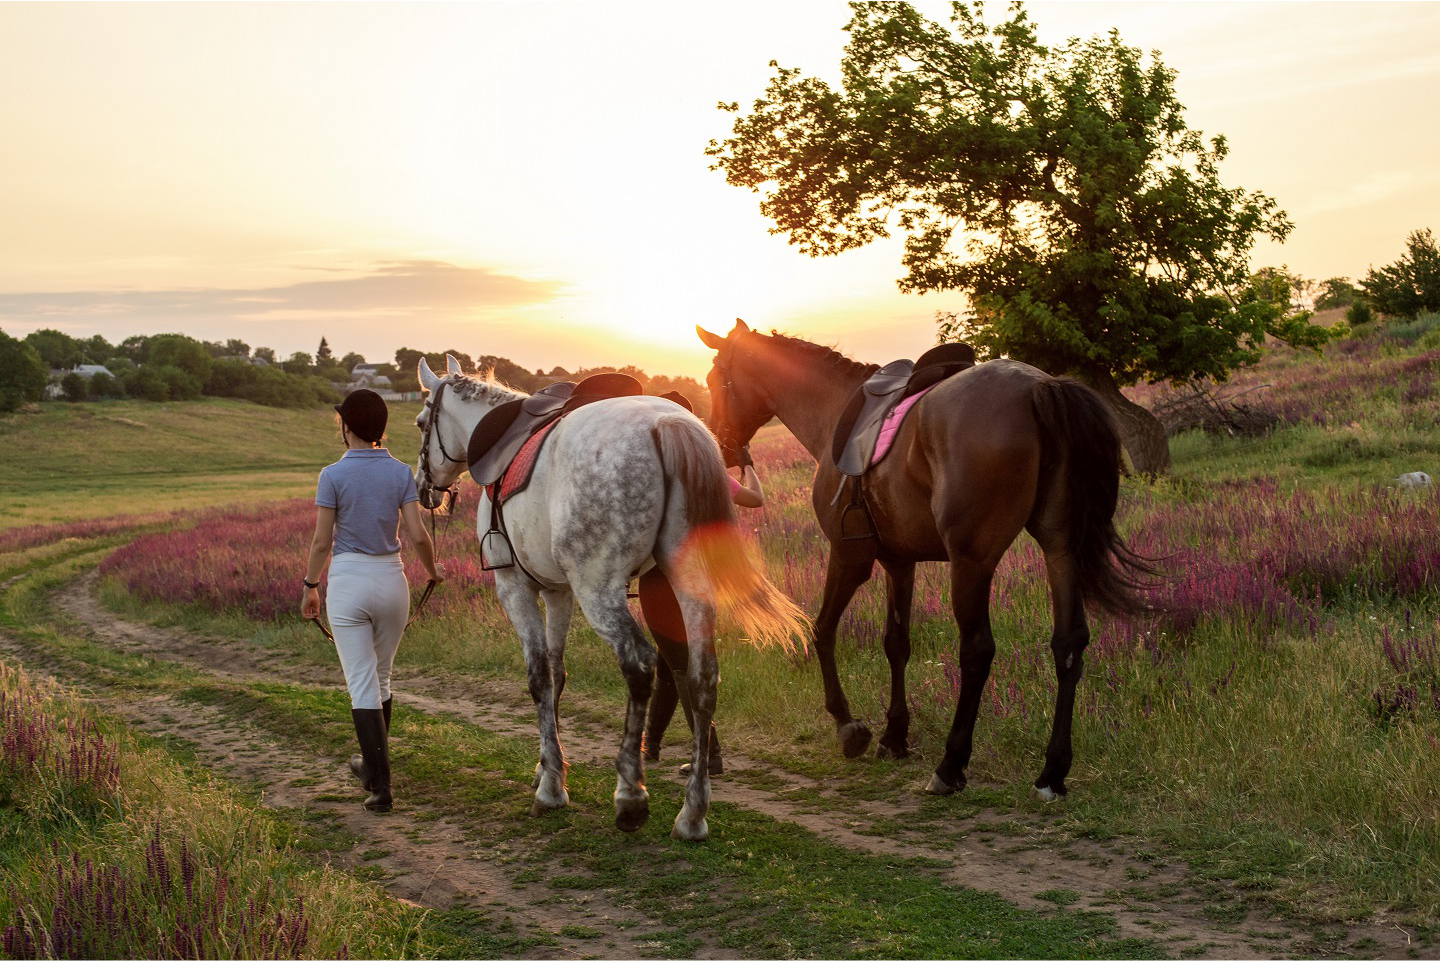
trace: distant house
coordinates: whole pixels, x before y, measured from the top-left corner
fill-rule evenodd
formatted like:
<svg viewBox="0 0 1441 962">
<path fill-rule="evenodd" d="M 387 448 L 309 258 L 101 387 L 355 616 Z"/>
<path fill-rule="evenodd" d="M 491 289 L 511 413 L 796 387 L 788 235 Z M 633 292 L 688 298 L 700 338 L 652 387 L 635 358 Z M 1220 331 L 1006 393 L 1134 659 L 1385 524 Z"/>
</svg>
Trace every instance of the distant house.
<svg viewBox="0 0 1441 962">
<path fill-rule="evenodd" d="M 367 388 L 380 392 L 390 391 L 392 387 L 391 379 L 385 375 L 377 373 L 377 368 L 372 365 L 358 365 L 351 371 L 351 382 L 346 386 L 348 390 Z"/>
<path fill-rule="evenodd" d="M 72 373 L 78 374 L 88 382 L 96 374 L 104 374 L 113 377 L 112 373 L 104 365 L 81 364 L 69 371 L 57 369 L 51 369 L 49 373 L 49 380 L 44 395 L 46 399 L 53 400 L 62 397 L 64 393 L 61 383 L 64 378 Z"/>
</svg>

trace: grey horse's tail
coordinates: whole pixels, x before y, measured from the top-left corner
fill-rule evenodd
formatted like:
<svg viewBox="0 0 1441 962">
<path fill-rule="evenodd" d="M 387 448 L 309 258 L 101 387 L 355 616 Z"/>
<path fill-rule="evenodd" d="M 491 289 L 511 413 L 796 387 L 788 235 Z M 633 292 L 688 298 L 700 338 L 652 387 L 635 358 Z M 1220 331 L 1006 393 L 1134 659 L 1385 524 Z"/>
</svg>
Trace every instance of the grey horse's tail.
<svg viewBox="0 0 1441 962">
<path fill-rule="evenodd" d="M 809 635 L 810 619 L 766 578 L 762 564 L 741 534 L 720 451 L 712 435 L 699 421 L 689 417 L 667 417 L 658 421 L 652 430 L 668 484 L 682 490 L 686 535 L 677 559 L 677 590 L 712 596 L 716 606 L 738 621 L 749 640 L 759 648 L 774 644 L 790 652 Z"/>
</svg>

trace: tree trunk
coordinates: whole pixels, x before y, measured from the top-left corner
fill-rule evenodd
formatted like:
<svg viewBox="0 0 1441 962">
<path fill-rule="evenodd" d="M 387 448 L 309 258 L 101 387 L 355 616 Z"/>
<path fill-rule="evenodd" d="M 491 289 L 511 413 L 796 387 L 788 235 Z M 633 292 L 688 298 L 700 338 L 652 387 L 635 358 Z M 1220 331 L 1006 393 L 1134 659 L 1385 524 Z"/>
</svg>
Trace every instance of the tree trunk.
<svg viewBox="0 0 1441 962">
<path fill-rule="evenodd" d="M 1115 416 L 1127 462 L 1127 469 L 1141 475 L 1154 476 L 1168 473 L 1171 465 L 1168 442 L 1163 425 L 1151 412 L 1126 398 L 1109 373 L 1084 378 L 1100 395 Z"/>
</svg>

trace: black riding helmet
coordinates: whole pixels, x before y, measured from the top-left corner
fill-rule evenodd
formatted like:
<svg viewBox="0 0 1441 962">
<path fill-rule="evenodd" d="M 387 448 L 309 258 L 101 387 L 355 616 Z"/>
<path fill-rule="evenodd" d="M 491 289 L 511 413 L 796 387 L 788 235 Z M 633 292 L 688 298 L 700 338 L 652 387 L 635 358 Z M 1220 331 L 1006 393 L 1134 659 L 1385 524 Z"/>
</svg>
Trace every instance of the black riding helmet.
<svg viewBox="0 0 1441 962">
<path fill-rule="evenodd" d="M 388 407 L 383 399 L 374 391 L 367 389 L 359 389 L 347 395 L 341 404 L 334 406 L 345 425 L 352 433 L 363 440 L 377 444 L 384 436 L 388 418 Z"/>
</svg>

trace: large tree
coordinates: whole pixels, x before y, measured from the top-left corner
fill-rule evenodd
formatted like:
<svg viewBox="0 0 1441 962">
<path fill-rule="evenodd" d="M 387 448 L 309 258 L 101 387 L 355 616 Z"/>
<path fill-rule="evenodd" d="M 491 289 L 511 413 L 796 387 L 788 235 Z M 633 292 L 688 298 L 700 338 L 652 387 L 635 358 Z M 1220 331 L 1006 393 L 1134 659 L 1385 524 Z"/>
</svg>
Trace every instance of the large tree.
<svg viewBox="0 0 1441 962">
<path fill-rule="evenodd" d="M 203 343 L 187 335 L 177 333 L 154 335 L 148 339 L 146 365 L 176 368 L 189 374 L 191 378 L 184 381 L 181 390 L 171 392 L 172 399 L 179 399 L 189 395 L 192 380 L 197 384 L 203 384 L 210 372 L 214 359 Z"/>
<path fill-rule="evenodd" d="M 1053 373 L 1074 373 L 1100 391 L 1117 413 L 1133 464 L 1144 472 L 1164 471 L 1170 456 L 1159 421 L 1121 395 L 1120 387 L 1139 381 L 1217 378 L 1258 357 L 1267 333 L 1297 344 L 1318 344 L 1327 336 L 1270 299 L 1247 297 L 1249 251 L 1260 236 L 1283 240 L 1292 226 L 1270 197 L 1222 186 L 1218 169 L 1227 145 L 1188 128 L 1174 90 L 1174 72 L 1111 33 L 1050 48 L 1040 44 L 1023 6 L 1014 3 L 1005 22 L 988 28 L 981 4 L 953 4 L 950 28 L 928 21 L 907 3 L 853 3 L 840 89 L 772 62 L 776 75 L 747 115 L 734 102 L 721 108 L 737 114 L 731 135 L 706 151 L 731 184 L 763 192 L 761 211 L 810 256 L 838 254 L 900 231 L 904 236 L 902 292 L 959 291 L 968 293 L 973 313 L 949 329 L 991 355 L 1007 354 Z"/>
</svg>

